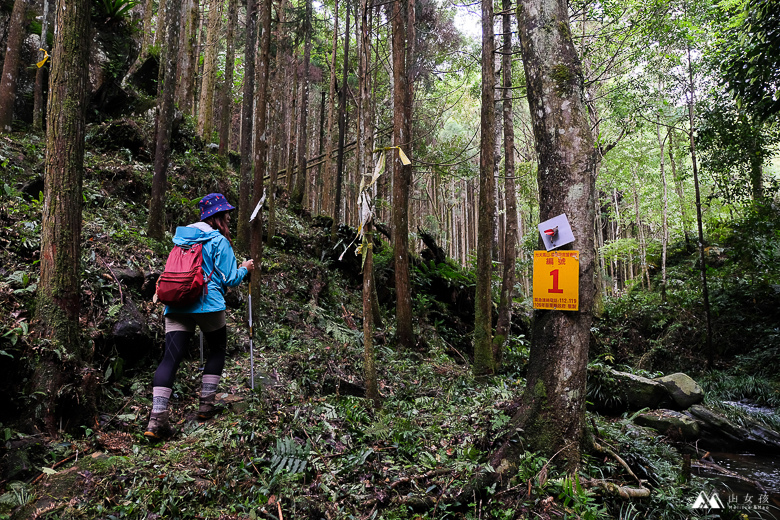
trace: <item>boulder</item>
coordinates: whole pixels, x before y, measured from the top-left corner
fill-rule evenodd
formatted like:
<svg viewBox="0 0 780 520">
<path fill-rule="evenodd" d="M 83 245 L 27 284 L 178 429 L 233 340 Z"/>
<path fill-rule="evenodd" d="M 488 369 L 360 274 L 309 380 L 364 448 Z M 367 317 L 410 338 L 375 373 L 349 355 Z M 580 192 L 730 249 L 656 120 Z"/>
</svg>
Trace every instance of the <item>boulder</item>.
<svg viewBox="0 0 780 520">
<path fill-rule="evenodd" d="M 777 453 L 780 448 L 780 433 L 767 428 L 754 421 L 747 419 L 743 419 L 744 425 L 736 425 L 727 418 L 700 405 L 693 405 L 687 410 L 686 414 L 693 418 L 699 425 L 701 432 L 701 444 L 711 450 L 724 450 L 745 449 L 757 452 Z"/>
<path fill-rule="evenodd" d="M 653 379 L 665 387 L 668 391 L 676 405 L 674 408 L 680 410 L 684 410 L 695 404 L 699 403 L 703 400 L 704 394 L 700 386 L 691 378 L 685 374 L 681 373 L 676 373 Z"/>
<path fill-rule="evenodd" d="M 617 371 L 612 371 L 617 383 L 621 390 L 623 401 L 629 409 L 636 410 L 647 408 L 654 409 L 669 404 L 671 398 L 666 387 L 660 383 L 651 379 L 641 376 L 629 373 Z"/>
<path fill-rule="evenodd" d="M 663 434 L 677 439 L 692 440 L 698 438 L 700 431 L 699 424 L 692 418 L 680 412 L 666 409 L 659 409 L 639 414 L 635 417 L 634 422 L 639 425 L 648 427 L 658 431 Z"/>
</svg>

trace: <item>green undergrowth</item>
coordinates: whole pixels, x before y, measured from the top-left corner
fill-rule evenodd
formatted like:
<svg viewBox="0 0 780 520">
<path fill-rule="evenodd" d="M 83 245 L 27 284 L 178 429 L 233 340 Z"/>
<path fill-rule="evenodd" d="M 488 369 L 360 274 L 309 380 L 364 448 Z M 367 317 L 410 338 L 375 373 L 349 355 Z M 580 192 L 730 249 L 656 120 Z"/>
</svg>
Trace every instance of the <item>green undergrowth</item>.
<svg viewBox="0 0 780 520">
<path fill-rule="evenodd" d="M 86 157 L 82 276 L 84 337 L 95 347 L 94 370 L 99 374 L 98 417 L 75 432 L 63 429 L 55 439 L 36 434 L 20 418 L 35 396 L 22 396 L 24 384 L 6 390 L 8 408 L 0 425 L 5 457 L 25 452 L 27 471 L 3 482 L 0 492 L 0 518 L 81 519 L 252 519 L 259 518 L 364 519 L 685 518 L 701 482 L 681 483 L 679 454 L 663 438 L 622 418 L 588 417 L 587 430 L 599 443 L 624 456 L 632 468 L 646 468 L 643 478 L 653 490 L 650 498 L 629 501 L 592 492 L 582 484 L 592 478 L 630 485 L 638 484 L 616 460 L 586 449 L 580 474 L 568 477 L 549 459 L 524 451 L 512 481 L 469 496 L 461 493 L 482 472 L 489 471 L 488 458 L 506 438 L 523 443 L 523 433 L 508 429 L 524 386 L 530 343 L 524 334 L 514 334 L 509 341 L 503 373 L 491 378 L 474 380 L 468 360 L 469 331 L 465 327 L 474 275 L 453 265 L 418 262 L 413 272 L 416 348 L 407 352 L 394 345 L 393 304 L 382 304 L 383 323 L 374 336 L 382 406 L 376 410 L 362 395 L 363 342 L 360 274 L 336 263 L 323 239 L 328 231 L 279 204 L 277 233 L 259 263 L 260 297 L 252 302 L 256 317 L 251 342 L 246 324 L 246 285 L 228 292 L 229 353 L 218 395 L 229 405 L 226 412 L 203 424 L 194 419 L 201 374 L 197 341 L 193 341 L 175 382 L 171 411 L 178 434 L 169 441 L 151 445 L 143 435 L 150 408 L 152 375 L 162 351 L 161 309 L 135 289 L 121 289 L 114 276 L 118 270 L 161 271 L 171 241 L 154 241 L 144 234 L 152 165 L 122 147 L 114 150 L 90 150 Z M 40 196 L 24 187 L 40 173 L 41 144 L 27 137 L 14 143 L 0 142 L 0 164 L 8 176 L 2 196 L 0 312 L 1 355 L 14 363 L 3 370 L 9 381 L 33 362 L 22 354 L 35 343 L 29 332 L 34 313 L 41 210 Z M 604 359 L 637 355 L 631 343 L 639 326 L 654 333 L 645 337 L 652 359 L 638 365 L 650 371 L 653 360 L 675 355 L 674 339 L 688 330 L 673 318 L 684 306 L 637 292 L 607 305 L 607 320 L 593 329 Z M 219 190 L 236 201 L 236 174 L 224 161 L 190 148 L 173 156 L 166 210 L 172 227 L 197 219 L 195 204 L 201 194 Z M 104 339 L 129 300 L 150 330 L 149 356 L 134 362 Z M 387 276 L 388 251 L 377 250 L 378 276 Z M 256 390 L 251 389 L 250 343 Z"/>
</svg>

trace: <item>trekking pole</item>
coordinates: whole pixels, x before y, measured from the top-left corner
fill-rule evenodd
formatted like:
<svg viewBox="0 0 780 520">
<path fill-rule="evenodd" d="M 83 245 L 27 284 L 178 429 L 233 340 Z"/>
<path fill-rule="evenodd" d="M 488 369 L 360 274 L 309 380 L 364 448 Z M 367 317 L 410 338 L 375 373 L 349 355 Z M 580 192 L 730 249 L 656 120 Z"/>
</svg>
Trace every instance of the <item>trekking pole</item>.
<svg viewBox="0 0 780 520">
<path fill-rule="evenodd" d="M 204 370 L 204 338 L 203 331 L 199 329 L 200 349 L 200 371 Z"/>
<path fill-rule="evenodd" d="M 253 347 L 253 321 L 252 314 L 251 291 L 251 271 L 247 275 L 249 284 L 248 299 L 248 320 L 249 330 L 250 352 L 250 385 L 253 392 L 255 387 L 254 382 L 254 370 Z"/>
</svg>

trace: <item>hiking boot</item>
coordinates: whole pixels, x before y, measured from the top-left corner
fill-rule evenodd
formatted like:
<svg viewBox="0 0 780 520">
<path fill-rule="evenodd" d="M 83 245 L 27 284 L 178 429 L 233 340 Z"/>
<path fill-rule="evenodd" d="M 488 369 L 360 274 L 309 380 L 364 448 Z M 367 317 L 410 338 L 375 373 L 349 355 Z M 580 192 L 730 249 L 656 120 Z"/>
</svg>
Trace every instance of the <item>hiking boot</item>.
<svg viewBox="0 0 780 520">
<path fill-rule="evenodd" d="M 201 395 L 199 402 L 199 407 L 197 417 L 202 420 L 210 419 L 225 410 L 224 404 L 216 401 L 216 393 L 209 393 L 211 394 Z"/>
<path fill-rule="evenodd" d="M 169 412 L 167 409 L 166 411 L 157 413 L 151 413 L 149 422 L 144 435 L 152 440 L 163 440 L 168 439 L 174 435 L 175 431 L 171 426 L 169 420 Z"/>
</svg>

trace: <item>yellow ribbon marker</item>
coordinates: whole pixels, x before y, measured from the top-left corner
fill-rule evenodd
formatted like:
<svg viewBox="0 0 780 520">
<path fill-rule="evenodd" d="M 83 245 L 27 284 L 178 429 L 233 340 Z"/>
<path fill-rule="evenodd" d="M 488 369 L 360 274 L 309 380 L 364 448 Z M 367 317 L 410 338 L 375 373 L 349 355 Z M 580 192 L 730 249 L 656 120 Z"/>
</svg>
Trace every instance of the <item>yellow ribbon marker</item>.
<svg viewBox="0 0 780 520">
<path fill-rule="evenodd" d="M 39 48 L 40 51 L 43 51 L 44 55 L 44 58 L 36 64 L 38 68 L 41 68 L 45 64 L 49 57 L 49 56 L 46 50 L 42 48 Z"/>
<path fill-rule="evenodd" d="M 400 147 L 394 147 L 398 149 L 399 157 L 403 165 L 407 166 L 411 164 L 411 162 Z"/>
</svg>

